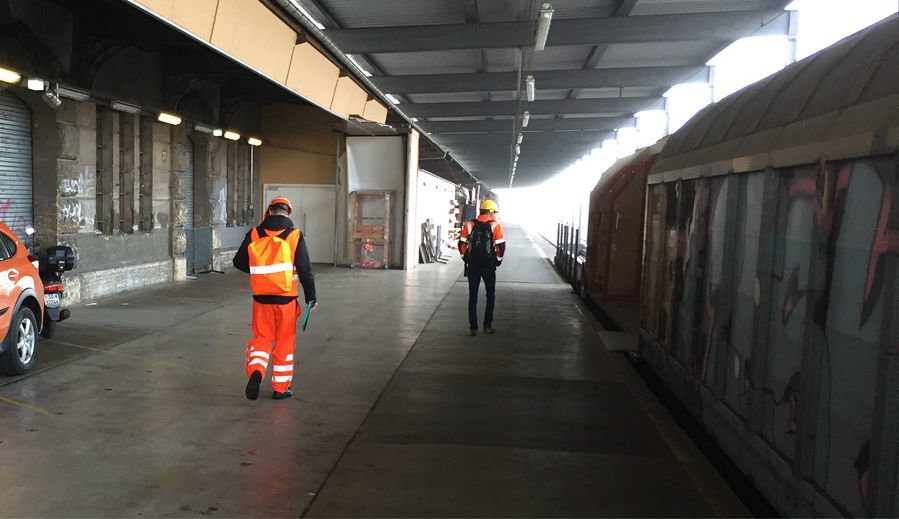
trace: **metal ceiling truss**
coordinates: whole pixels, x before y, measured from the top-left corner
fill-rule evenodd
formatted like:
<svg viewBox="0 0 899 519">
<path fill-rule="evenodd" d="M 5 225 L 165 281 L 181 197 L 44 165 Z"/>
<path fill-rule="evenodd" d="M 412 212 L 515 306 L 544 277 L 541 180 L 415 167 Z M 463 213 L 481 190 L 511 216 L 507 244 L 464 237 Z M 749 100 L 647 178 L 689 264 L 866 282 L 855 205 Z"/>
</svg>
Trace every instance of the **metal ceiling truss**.
<svg viewBox="0 0 899 519">
<path fill-rule="evenodd" d="M 326 27 L 315 35 L 354 60 L 372 75 L 364 79 L 383 94 L 391 94 L 399 103 L 392 107 L 477 178 L 492 187 L 508 185 L 515 157 L 519 155 L 515 185 L 533 184 L 549 178 L 613 135 L 616 129 L 635 126 L 635 112 L 664 109 L 663 92 L 681 82 L 707 82 L 711 76 L 707 61 L 720 49 L 740 37 L 789 33 L 789 16 L 782 10 L 788 0 L 735 0 L 730 2 L 674 0 L 664 4 L 642 0 L 550 0 L 554 11 L 545 52 L 535 52 L 535 31 L 542 0 L 436 2 L 433 7 L 455 15 L 439 18 L 422 11 L 419 0 L 385 0 L 381 2 L 350 2 L 346 0 L 277 0 L 296 2 Z M 537 96 L 531 103 L 525 99 L 525 78 L 533 74 Z M 522 113 L 529 112 L 529 125 L 523 126 Z M 523 136 L 519 154 L 515 151 L 519 133 Z M 426 162 L 434 164 L 441 158 L 427 157 Z"/>
</svg>

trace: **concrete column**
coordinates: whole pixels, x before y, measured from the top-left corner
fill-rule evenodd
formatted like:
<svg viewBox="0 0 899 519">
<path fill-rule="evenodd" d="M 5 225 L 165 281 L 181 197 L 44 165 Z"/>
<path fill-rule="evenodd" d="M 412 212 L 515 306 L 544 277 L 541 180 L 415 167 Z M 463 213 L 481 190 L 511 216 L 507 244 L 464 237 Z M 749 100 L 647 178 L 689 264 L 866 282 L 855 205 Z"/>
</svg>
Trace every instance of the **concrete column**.
<svg viewBox="0 0 899 519">
<path fill-rule="evenodd" d="M 55 157 L 58 182 L 58 190 L 54 203 L 58 209 L 57 228 L 57 239 L 64 235 L 74 235 L 80 233 L 91 233 L 95 231 L 97 207 L 97 185 L 96 106 L 90 102 L 80 102 L 64 100 L 56 114 L 56 125 L 59 152 L 51 156 Z"/>
<path fill-rule="evenodd" d="M 182 126 L 178 126 L 171 129 L 172 140 L 171 145 L 171 211 L 172 217 L 171 224 L 172 254 L 174 266 L 174 280 L 186 280 L 186 263 L 185 254 L 187 246 L 187 237 L 185 229 L 187 216 L 187 206 L 185 186 L 185 176 L 189 167 L 188 161 L 191 160 L 189 134 L 189 129 Z"/>
</svg>

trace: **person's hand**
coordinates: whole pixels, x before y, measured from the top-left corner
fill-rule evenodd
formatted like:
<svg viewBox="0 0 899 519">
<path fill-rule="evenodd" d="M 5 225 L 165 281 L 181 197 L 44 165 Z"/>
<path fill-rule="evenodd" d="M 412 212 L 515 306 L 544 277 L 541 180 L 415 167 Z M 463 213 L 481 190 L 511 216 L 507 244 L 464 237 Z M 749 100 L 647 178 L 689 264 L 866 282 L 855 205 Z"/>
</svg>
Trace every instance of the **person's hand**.
<svg viewBox="0 0 899 519">
<path fill-rule="evenodd" d="M 317 309 L 319 305 L 319 304 L 317 300 L 313 300 L 308 302 L 307 301 L 307 305 L 311 305 L 311 307 L 310 311 L 313 311 Z"/>
<path fill-rule="evenodd" d="M 498 259 L 496 265 L 498 267 L 502 265 L 502 260 L 500 259 Z"/>
</svg>

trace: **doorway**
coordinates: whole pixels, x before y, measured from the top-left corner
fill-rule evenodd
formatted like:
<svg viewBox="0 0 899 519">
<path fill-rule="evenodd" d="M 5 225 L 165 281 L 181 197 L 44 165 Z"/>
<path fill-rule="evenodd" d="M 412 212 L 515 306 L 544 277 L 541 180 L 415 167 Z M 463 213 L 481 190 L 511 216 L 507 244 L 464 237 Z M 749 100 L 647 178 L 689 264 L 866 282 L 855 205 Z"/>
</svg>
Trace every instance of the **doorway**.
<svg viewBox="0 0 899 519">
<path fill-rule="evenodd" d="M 285 196 L 290 200 L 293 206 L 293 212 L 291 216 L 295 226 L 303 232 L 312 263 L 333 263 L 335 259 L 334 249 L 335 229 L 335 198 L 336 190 L 334 185 L 272 184 L 265 184 L 263 194 L 263 199 L 265 203 L 277 196 Z"/>
</svg>

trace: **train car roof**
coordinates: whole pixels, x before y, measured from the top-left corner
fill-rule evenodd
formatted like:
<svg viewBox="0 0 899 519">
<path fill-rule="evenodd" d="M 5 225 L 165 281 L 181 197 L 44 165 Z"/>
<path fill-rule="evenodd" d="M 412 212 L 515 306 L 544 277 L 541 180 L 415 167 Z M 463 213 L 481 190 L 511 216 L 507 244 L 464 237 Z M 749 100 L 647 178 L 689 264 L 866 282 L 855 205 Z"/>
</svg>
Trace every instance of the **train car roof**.
<svg viewBox="0 0 899 519">
<path fill-rule="evenodd" d="M 609 181 L 622 171 L 624 167 L 641 162 L 648 157 L 656 155 L 663 149 L 669 137 L 666 136 L 655 143 L 639 150 L 632 154 L 619 159 L 603 172 L 592 191 L 591 192 L 591 197 L 600 192 Z"/>
<path fill-rule="evenodd" d="M 652 169 L 649 181 L 655 183 L 677 179 L 745 172 L 832 160 L 894 153 L 899 147 L 899 16 L 892 15 L 886 19 L 727 97 L 719 102 L 705 108 L 676 133 L 672 134 Z"/>
</svg>

